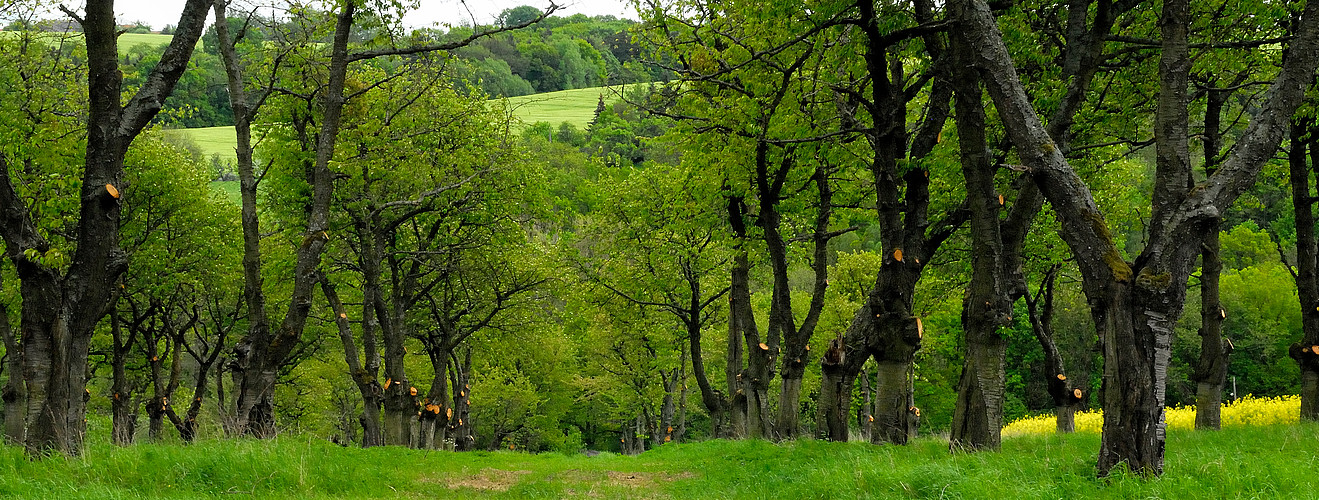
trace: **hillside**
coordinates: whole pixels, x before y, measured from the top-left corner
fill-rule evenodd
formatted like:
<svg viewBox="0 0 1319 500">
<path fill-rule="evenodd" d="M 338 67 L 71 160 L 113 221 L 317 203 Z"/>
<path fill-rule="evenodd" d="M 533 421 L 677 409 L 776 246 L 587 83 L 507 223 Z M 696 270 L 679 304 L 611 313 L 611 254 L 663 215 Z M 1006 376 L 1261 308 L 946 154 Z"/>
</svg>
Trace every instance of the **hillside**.
<svg viewBox="0 0 1319 500">
<path fill-rule="evenodd" d="M 524 125 L 540 122 L 547 122 L 556 125 L 565 121 L 583 130 L 593 119 L 595 110 L 601 97 L 608 103 L 617 102 L 622 89 L 619 85 L 615 87 L 598 87 L 560 91 L 508 98 L 509 107 L 515 117 Z M 196 128 L 167 130 L 166 134 L 185 134 L 197 144 L 208 159 L 216 153 L 226 160 L 233 160 L 236 137 L 232 127 L 204 127 Z"/>
</svg>

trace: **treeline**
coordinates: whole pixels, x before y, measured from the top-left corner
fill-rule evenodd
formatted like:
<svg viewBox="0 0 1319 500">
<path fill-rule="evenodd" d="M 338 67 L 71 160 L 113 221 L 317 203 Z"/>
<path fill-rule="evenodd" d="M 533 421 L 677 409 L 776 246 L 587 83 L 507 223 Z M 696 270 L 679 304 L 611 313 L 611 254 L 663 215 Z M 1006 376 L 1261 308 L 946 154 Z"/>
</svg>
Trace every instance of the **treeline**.
<svg viewBox="0 0 1319 500">
<path fill-rule="evenodd" d="M 454 87 L 466 92 L 479 92 L 489 97 L 510 97 L 563 90 L 664 80 L 669 73 L 642 62 L 640 49 L 632 42 L 629 30 L 636 22 L 611 16 L 577 16 L 551 16 L 538 23 L 535 28 L 486 37 L 448 53 L 450 70 L 444 75 Z M 233 115 L 226 98 L 224 69 L 218 53 L 215 29 L 212 25 L 202 38 L 202 49 L 193 54 L 190 70 L 167 101 L 157 122 L 168 126 L 187 128 L 233 125 Z M 139 43 L 120 55 L 127 85 L 139 84 L 159 60 L 163 47 Z M 273 42 L 282 28 L 274 19 L 232 17 L 229 21 L 230 29 L 254 41 Z M 445 31 L 432 29 L 413 32 L 414 39 L 441 42 L 458 40 L 491 26 L 461 27 Z M 351 36 L 355 42 L 371 40 L 394 28 L 380 19 L 369 19 L 359 24 Z M 498 19 L 501 24 L 515 24 L 534 18 L 541 11 L 529 5 L 506 10 Z M 13 24 L 11 28 L 21 28 L 24 24 Z M 312 43 L 325 43 L 329 40 L 319 40 Z"/>
<path fill-rule="evenodd" d="M 1100 474 L 1121 462 L 1148 474 L 1162 470 L 1164 405 L 1196 404 L 1199 428 L 1217 428 L 1216 408 L 1235 391 L 1259 395 L 1302 394 L 1302 417 L 1315 418 L 1319 386 L 1319 276 L 1313 214 L 1313 72 L 1319 60 L 1319 8 L 1101 1 L 987 6 L 981 1 L 730 6 L 650 4 L 618 69 L 677 81 L 628 86 L 620 103 L 599 106 L 588 128 L 541 123 L 517 129 L 501 103 L 471 89 L 473 65 L 455 65 L 450 53 L 502 69 L 532 87 L 611 83 L 614 21 L 549 17 L 533 9 L 510 9 L 496 28 L 399 36 L 380 21 L 399 14 L 351 1 L 272 24 L 222 2 L 193 0 L 185 8 L 174 44 L 138 70 L 113 49 L 113 18 L 99 1 L 88 6 L 86 50 L 28 32 L 0 39 L 3 85 L 0 205 L 7 256 L 0 270 L 0 331 L 5 337 L 5 436 L 34 452 L 82 450 L 86 415 L 109 415 L 113 442 L 160 439 L 306 432 L 355 446 L 402 445 L 422 448 L 639 451 L 673 441 L 711 438 L 822 439 L 904 444 L 918 432 L 949 432 L 952 449 L 995 449 L 1004 420 L 1051 409 L 1064 433 L 1078 408 L 1103 408 L 1106 415 Z M 236 128 L 240 208 L 209 191 L 203 163 L 148 129 L 165 96 L 185 92 L 202 56 L 189 54 L 208 11 L 223 19 L 205 44 L 219 64 L 225 100 Z"/>
</svg>

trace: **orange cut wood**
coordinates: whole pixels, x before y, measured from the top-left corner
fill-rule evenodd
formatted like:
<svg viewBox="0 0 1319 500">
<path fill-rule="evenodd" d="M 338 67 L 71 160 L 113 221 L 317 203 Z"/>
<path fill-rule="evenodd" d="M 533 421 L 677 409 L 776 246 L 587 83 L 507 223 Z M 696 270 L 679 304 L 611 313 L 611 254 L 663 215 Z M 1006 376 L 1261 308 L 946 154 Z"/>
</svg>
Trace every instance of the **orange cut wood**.
<svg viewBox="0 0 1319 500">
<path fill-rule="evenodd" d="M 107 192 L 112 198 L 116 199 L 120 199 L 120 192 L 116 187 L 111 184 L 105 184 L 105 188 Z"/>
<path fill-rule="evenodd" d="M 762 350 L 766 350 L 767 351 L 769 350 L 769 346 L 768 345 L 764 343 L 760 343 L 759 346 Z"/>
<path fill-rule="evenodd" d="M 342 311 L 339 315 L 340 318 L 344 319 L 348 318 L 347 317 L 346 313 L 342 313 Z"/>
<path fill-rule="evenodd" d="M 1076 399 L 1081 399 L 1083 394 L 1081 390 L 1079 389 L 1074 389 L 1073 394 Z"/>
<path fill-rule="evenodd" d="M 1066 376 L 1063 374 L 1058 374 L 1057 377 L 1057 379 L 1061 381 L 1065 381 L 1066 380 Z"/>
<path fill-rule="evenodd" d="M 1319 355 L 1319 345 L 1314 345 L 1313 347 L 1312 345 L 1312 350 L 1315 354 Z"/>
<path fill-rule="evenodd" d="M 918 338 L 923 338 L 923 324 L 920 318 L 918 317 L 915 318 L 918 331 Z"/>
<path fill-rule="evenodd" d="M 1005 205 L 1005 199 L 1003 195 L 999 193 L 998 197 L 998 201 L 1001 206 L 1004 205 Z"/>
<path fill-rule="evenodd" d="M 1226 314 L 1225 310 L 1221 309 L 1220 308 L 1220 313 L 1222 318 L 1224 319 L 1226 318 Z"/>
<path fill-rule="evenodd" d="M 901 249 L 895 249 L 895 250 L 893 254 L 894 259 L 900 262 L 904 261 L 903 260 L 903 253 Z"/>
<path fill-rule="evenodd" d="M 415 396 L 419 393 L 415 387 L 411 387 L 410 390 L 410 395 Z"/>
</svg>

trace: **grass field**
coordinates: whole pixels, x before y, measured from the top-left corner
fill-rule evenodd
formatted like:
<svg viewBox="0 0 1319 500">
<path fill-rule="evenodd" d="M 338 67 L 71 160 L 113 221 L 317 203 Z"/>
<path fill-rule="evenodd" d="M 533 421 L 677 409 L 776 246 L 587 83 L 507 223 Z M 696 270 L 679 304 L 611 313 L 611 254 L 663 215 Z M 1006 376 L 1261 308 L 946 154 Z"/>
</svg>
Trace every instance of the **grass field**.
<svg viewBox="0 0 1319 500">
<path fill-rule="evenodd" d="M 235 158 L 236 133 L 232 126 L 224 126 L 222 127 L 211 127 L 184 129 L 173 129 L 165 130 L 164 134 L 175 135 L 186 135 L 200 148 L 204 156 L 208 159 L 217 154 L 223 158 L 231 160 Z"/>
<path fill-rule="evenodd" d="M 594 87 L 596 88 L 577 89 L 552 92 L 509 98 L 508 100 L 514 114 L 525 123 L 548 122 L 556 126 L 564 121 L 583 129 L 594 119 L 594 112 L 602 95 L 608 104 L 619 100 L 619 93 L 624 89 L 621 87 Z"/>
<path fill-rule="evenodd" d="M 172 35 L 150 34 L 142 34 L 126 33 L 121 35 L 118 40 L 118 48 L 120 52 L 126 52 L 134 46 L 146 44 L 153 46 L 168 44 L 172 39 Z M 15 36 L 17 32 L 7 31 L 0 31 L 0 36 Z M 53 40 L 61 34 L 49 33 L 42 35 L 49 37 Z M 70 35 L 81 40 L 81 33 L 75 33 Z M 201 41 L 198 44 L 198 51 L 201 47 Z"/>
<path fill-rule="evenodd" d="M 617 91 L 621 91 L 621 87 L 609 88 L 601 87 L 544 93 L 510 98 L 509 103 L 514 115 L 524 123 L 529 124 L 542 121 L 556 125 L 566 121 L 580 128 L 585 128 L 591 121 L 600 96 L 604 95 L 606 102 L 615 102 L 618 98 Z M 235 133 L 232 127 L 208 127 L 202 128 L 166 130 L 167 134 L 187 134 L 200 147 L 207 158 L 214 154 L 219 154 L 223 158 L 231 161 L 235 159 L 233 149 L 236 143 Z M 165 35 L 137 35 L 161 37 Z"/>
<path fill-rule="evenodd" d="M 1119 472 L 1104 480 L 1094 478 L 1094 459 L 1100 436 L 1089 433 L 1006 438 L 1001 452 L 948 454 L 945 440 L 925 437 L 908 446 L 876 446 L 860 443 L 831 443 L 809 440 L 780 444 L 757 441 L 716 441 L 667 445 L 638 456 L 530 454 L 509 451 L 460 453 L 384 448 L 366 449 L 342 448 L 319 439 L 286 437 L 273 441 L 205 441 L 189 446 L 161 444 L 114 448 L 98 436 L 84 458 L 29 461 L 17 447 L 0 448 L 0 498 L 185 498 L 230 496 L 320 498 L 342 497 L 539 498 L 942 498 L 1319 498 L 1319 490 L 1311 485 L 1319 465 L 1319 423 L 1228 429 L 1216 432 L 1170 431 L 1165 475 L 1151 480 Z M 92 430 L 94 436 L 108 435 L 102 422 Z"/>
</svg>

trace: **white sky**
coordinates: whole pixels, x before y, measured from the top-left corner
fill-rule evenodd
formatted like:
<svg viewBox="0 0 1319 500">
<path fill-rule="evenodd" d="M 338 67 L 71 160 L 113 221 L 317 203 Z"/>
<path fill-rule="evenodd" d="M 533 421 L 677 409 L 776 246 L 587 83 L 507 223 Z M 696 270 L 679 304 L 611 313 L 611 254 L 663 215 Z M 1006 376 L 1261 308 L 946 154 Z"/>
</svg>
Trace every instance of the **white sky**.
<svg viewBox="0 0 1319 500">
<path fill-rule="evenodd" d="M 186 0 L 117 0 L 114 5 L 119 23 L 124 24 L 136 21 L 142 21 L 158 30 L 166 25 L 175 24 Z M 471 20 L 459 0 L 420 0 L 420 7 L 405 17 L 406 24 L 416 27 L 430 26 L 436 23 L 462 24 Z M 580 13 L 590 16 L 601 15 L 611 15 L 636 19 L 636 14 L 627 0 L 556 0 L 562 7 L 555 15 L 568 16 Z M 491 23 L 504 9 L 525 5 L 543 8 L 549 5 L 549 0 L 467 0 L 466 5 L 478 23 Z M 76 0 L 72 0 L 65 4 L 82 4 Z"/>
</svg>

